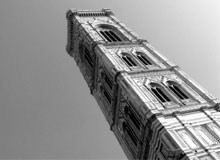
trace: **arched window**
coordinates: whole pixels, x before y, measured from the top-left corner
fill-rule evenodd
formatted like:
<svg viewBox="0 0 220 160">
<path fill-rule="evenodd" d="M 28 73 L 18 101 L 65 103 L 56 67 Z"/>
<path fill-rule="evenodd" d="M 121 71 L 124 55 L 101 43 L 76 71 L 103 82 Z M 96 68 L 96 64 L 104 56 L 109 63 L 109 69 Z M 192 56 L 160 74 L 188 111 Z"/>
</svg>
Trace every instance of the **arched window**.
<svg viewBox="0 0 220 160">
<path fill-rule="evenodd" d="M 113 85 L 112 78 L 110 78 L 103 70 L 101 73 L 101 77 L 103 81 L 104 79 L 104 81 L 112 91 Z"/>
<path fill-rule="evenodd" d="M 140 125 L 141 125 L 138 117 L 137 116 L 136 112 L 135 114 L 134 111 L 129 107 L 131 106 L 126 105 L 124 108 L 124 112 L 125 116 L 131 120 L 138 130 L 140 130 Z"/>
<path fill-rule="evenodd" d="M 100 86 L 100 89 L 106 100 L 110 105 L 111 103 L 111 97 L 107 90 L 102 86 Z"/>
<path fill-rule="evenodd" d="M 90 67 L 93 68 L 93 57 L 92 57 L 90 52 L 81 42 L 79 45 L 79 52 L 81 53 L 79 53 L 82 59 L 86 59 L 85 60 Z"/>
<path fill-rule="evenodd" d="M 124 122 L 122 124 L 123 132 L 126 133 L 127 133 L 127 134 L 132 141 L 135 145 L 136 147 L 138 143 L 138 139 L 136 135 L 128 123 Z"/>
<path fill-rule="evenodd" d="M 99 31 L 102 36 L 109 42 L 121 42 L 123 40 L 121 36 L 120 37 L 119 33 L 115 27 L 110 25 L 102 24 L 103 25 L 99 25 L 98 28 Z"/>
<path fill-rule="evenodd" d="M 137 64 L 133 57 L 129 54 L 127 53 L 122 53 L 122 58 L 130 68 L 131 67 L 137 66 Z"/>
<path fill-rule="evenodd" d="M 151 83 L 149 84 L 150 86 L 151 93 L 152 91 L 153 93 L 157 98 L 158 99 L 163 103 L 170 102 L 171 102 L 171 99 L 169 95 L 168 97 L 168 93 L 165 91 L 164 87 L 156 83 Z"/>
<path fill-rule="evenodd" d="M 152 62 L 145 56 L 147 55 L 145 55 L 141 52 L 136 52 L 137 58 L 145 65 L 152 65 Z"/>
<path fill-rule="evenodd" d="M 93 61 L 89 51 L 86 47 L 84 48 L 85 58 L 89 64 L 92 69 L 93 67 Z"/>
<path fill-rule="evenodd" d="M 178 98 L 182 100 L 187 99 L 189 99 L 189 97 L 183 89 L 181 85 L 176 82 L 172 81 L 168 81 L 168 83 L 167 81 L 168 87 Z"/>
</svg>

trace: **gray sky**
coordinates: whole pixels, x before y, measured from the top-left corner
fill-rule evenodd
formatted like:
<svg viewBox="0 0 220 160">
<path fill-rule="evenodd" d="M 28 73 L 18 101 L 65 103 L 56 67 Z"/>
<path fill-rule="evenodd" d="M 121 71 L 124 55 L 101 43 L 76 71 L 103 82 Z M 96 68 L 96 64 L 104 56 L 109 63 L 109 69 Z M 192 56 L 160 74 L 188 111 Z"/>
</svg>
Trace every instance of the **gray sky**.
<svg viewBox="0 0 220 160">
<path fill-rule="evenodd" d="M 53 158 L 62 159 L 69 158 L 76 159 L 83 158 L 87 159 L 91 158 L 96 159 L 125 159 L 125 156 L 115 137 L 110 131 L 108 124 L 94 99 L 90 94 L 87 86 L 73 59 L 65 52 L 67 25 L 65 14 L 68 8 L 85 9 L 93 9 L 110 8 L 121 21 L 142 37 L 147 40 L 161 53 L 180 66 L 186 72 L 216 97 L 220 98 L 220 66 L 219 62 L 220 56 L 220 0 L 171 0 L 167 1 L 163 0 L 137 0 L 133 1 L 121 0 L 92 0 L 61 0 L 0 0 L 0 103 L 0 158 Z"/>
</svg>

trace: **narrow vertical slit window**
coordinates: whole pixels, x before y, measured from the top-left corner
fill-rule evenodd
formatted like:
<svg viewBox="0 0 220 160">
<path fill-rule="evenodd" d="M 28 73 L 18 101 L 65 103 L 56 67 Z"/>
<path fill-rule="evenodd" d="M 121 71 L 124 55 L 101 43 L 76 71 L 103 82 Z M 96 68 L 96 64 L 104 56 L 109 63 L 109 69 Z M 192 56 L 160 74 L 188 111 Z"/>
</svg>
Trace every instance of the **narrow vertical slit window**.
<svg viewBox="0 0 220 160">
<path fill-rule="evenodd" d="M 133 59 L 129 54 L 126 54 L 122 55 L 122 57 L 123 61 L 124 60 L 129 67 L 132 67 L 137 66 L 137 65 Z"/>
<path fill-rule="evenodd" d="M 122 36 L 117 29 L 118 28 L 114 28 L 116 27 L 110 25 L 102 24 L 103 25 L 99 25 L 98 29 L 100 33 L 105 39 L 106 40 L 109 42 L 121 42 L 123 37 Z"/>
<path fill-rule="evenodd" d="M 105 33 L 110 37 L 111 41 L 116 42 L 117 40 L 111 35 L 110 31 L 107 31 L 106 29 Z"/>
<path fill-rule="evenodd" d="M 178 98 L 182 100 L 189 99 L 189 97 L 187 94 L 186 95 L 182 89 L 181 85 L 177 84 L 175 83 L 177 82 L 168 82 L 168 87 Z"/>
<path fill-rule="evenodd" d="M 100 31 L 100 32 L 102 35 L 107 41 L 112 42 L 112 41 L 104 31 Z"/>
<path fill-rule="evenodd" d="M 135 145 L 136 147 L 138 143 L 138 138 L 137 137 L 134 133 L 134 132 L 131 127 L 127 124 L 127 132 L 129 136 Z"/>
<path fill-rule="evenodd" d="M 93 68 L 93 61 L 88 49 L 85 47 L 84 48 L 84 55 L 86 60 L 91 68 Z"/>
<path fill-rule="evenodd" d="M 131 66 L 138 66 L 136 64 L 130 56 L 127 56 L 128 61 L 133 65 Z"/>
<path fill-rule="evenodd" d="M 111 104 L 111 97 L 108 92 L 107 92 L 104 88 L 103 93 L 109 104 Z"/>
<path fill-rule="evenodd" d="M 166 101 L 159 93 L 156 88 L 151 88 L 151 90 L 161 102 L 166 102 Z"/>
<path fill-rule="evenodd" d="M 170 102 L 171 101 L 164 93 L 160 88 L 154 87 L 155 88 L 151 88 L 151 90 L 158 98 L 161 102 Z"/>
<path fill-rule="evenodd" d="M 144 65 L 152 65 L 152 63 L 143 55 L 141 54 L 143 53 L 139 53 L 138 52 L 137 57 Z"/>
<path fill-rule="evenodd" d="M 109 77 L 105 72 L 106 71 L 102 71 L 101 74 L 101 78 L 104 82 L 105 83 L 106 83 L 108 87 L 112 90 L 113 86 L 112 78 Z"/>
<path fill-rule="evenodd" d="M 152 83 L 151 85 L 150 83 L 150 89 L 151 91 L 157 98 L 158 99 L 163 103 L 169 102 L 173 101 L 171 99 L 164 90 L 164 88 L 158 84 L 156 84 Z"/>
<path fill-rule="evenodd" d="M 108 85 L 111 90 L 112 88 L 112 84 L 113 86 L 112 82 L 106 74 L 105 79 L 105 80 Z"/>
<path fill-rule="evenodd" d="M 129 60 L 128 60 L 126 56 L 122 56 L 122 58 L 131 68 L 132 65 Z"/>
<path fill-rule="evenodd" d="M 116 41 L 122 41 L 113 31 L 109 31 L 114 38 L 118 40 Z"/>
<path fill-rule="evenodd" d="M 131 119 L 131 120 L 138 130 L 140 130 L 140 122 L 133 110 L 132 110 L 126 105 L 124 109 L 125 115 Z"/>
<path fill-rule="evenodd" d="M 171 101 L 169 97 L 168 99 L 168 96 L 164 93 L 165 92 L 160 89 L 160 88 L 156 88 L 159 94 L 163 96 L 162 97 L 166 100 L 164 101 L 169 102 Z"/>
<path fill-rule="evenodd" d="M 181 90 L 179 87 L 174 85 L 173 88 L 174 86 L 175 90 L 185 99 L 186 99 L 190 98 L 182 91 Z"/>
</svg>

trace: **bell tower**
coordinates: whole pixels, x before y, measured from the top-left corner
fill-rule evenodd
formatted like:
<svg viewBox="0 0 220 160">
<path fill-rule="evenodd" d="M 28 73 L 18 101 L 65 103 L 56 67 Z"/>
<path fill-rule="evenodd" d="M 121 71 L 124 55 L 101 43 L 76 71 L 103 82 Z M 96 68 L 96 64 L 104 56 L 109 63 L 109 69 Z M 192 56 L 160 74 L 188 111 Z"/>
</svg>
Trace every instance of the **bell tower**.
<svg viewBox="0 0 220 160">
<path fill-rule="evenodd" d="M 159 53 L 149 44 L 147 40 L 143 39 L 119 21 L 109 9 L 104 9 L 96 11 L 90 10 L 81 10 L 69 9 L 66 14 L 68 25 L 67 43 L 66 50 L 71 57 L 73 57 L 83 76 L 87 83 L 91 93 L 96 100 L 106 119 L 128 159 L 155 160 L 216 160 L 220 159 L 220 114 L 219 101 L 209 93 L 191 78 L 176 65 Z"/>
</svg>

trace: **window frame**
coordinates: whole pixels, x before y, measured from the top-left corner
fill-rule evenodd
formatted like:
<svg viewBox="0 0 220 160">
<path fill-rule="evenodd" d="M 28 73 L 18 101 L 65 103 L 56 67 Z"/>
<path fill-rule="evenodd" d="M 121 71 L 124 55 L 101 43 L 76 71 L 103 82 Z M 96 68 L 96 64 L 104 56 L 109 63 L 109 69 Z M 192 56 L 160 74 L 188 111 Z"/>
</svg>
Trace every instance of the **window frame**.
<svg viewBox="0 0 220 160">
<path fill-rule="evenodd" d="M 80 57 L 82 61 L 83 59 L 83 62 L 87 64 L 87 65 L 91 70 L 94 69 L 94 64 L 95 66 L 94 61 L 94 55 L 92 55 L 90 51 L 85 45 L 85 43 L 84 45 L 81 41 L 79 44 L 79 52 L 83 52 L 82 53 L 80 53 Z"/>
<path fill-rule="evenodd" d="M 101 85 L 100 88 L 100 90 L 105 100 L 108 104 L 110 107 L 112 104 L 112 96 L 106 88 L 105 86 Z"/>
<path fill-rule="evenodd" d="M 141 121 L 140 117 L 134 109 L 127 103 L 124 105 L 124 112 L 125 118 L 131 120 L 131 121 L 137 130 L 140 131 L 141 129 Z"/>
<path fill-rule="evenodd" d="M 183 104 L 189 104 L 189 103 L 197 103 L 197 101 L 193 98 L 193 96 L 189 93 L 189 91 L 187 91 L 187 89 L 183 88 L 183 86 L 181 85 L 181 83 L 178 82 L 173 80 L 168 80 L 168 81 L 166 81 L 165 85 L 169 91 L 172 93 L 173 96 L 175 96 L 179 101 L 182 102 Z M 179 89 L 178 90 L 181 91 L 179 92 L 175 89 L 175 91 L 170 88 L 171 85 L 174 86 Z M 181 97 L 180 96 L 183 96 L 183 97 L 186 96 L 187 98 L 181 99 Z M 178 94 L 175 93 L 175 91 L 178 92 Z M 180 92 L 182 92 L 181 94 Z M 178 94 L 180 94 L 180 96 Z M 184 96 L 182 94 L 184 94 Z"/>
<path fill-rule="evenodd" d="M 137 147 L 138 147 L 140 141 L 132 128 L 129 123 L 128 123 L 124 121 L 122 124 L 122 128 L 123 132 L 125 135 L 125 139 L 129 138 L 136 148 Z"/>
<path fill-rule="evenodd" d="M 103 85 L 107 86 L 107 87 L 110 91 L 112 94 L 114 86 L 113 78 L 109 75 L 111 74 L 106 73 L 108 72 L 104 70 L 106 69 L 102 69 L 100 74 L 101 80 L 103 84 Z"/>
<path fill-rule="evenodd" d="M 125 64 L 130 68 L 137 68 L 141 67 L 139 63 L 134 57 L 133 55 L 127 52 L 121 52 L 120 55 L 120 57 Z"/>
<path fill-rule="evenodd" d="M 141 51 L 136 51 L 135 54 L 137 58 L 141 63 L 142 64 L 146 67 L 152 66 L 156 64 L 143 52 Z M 141 55 L 141 59 L 140 57 Z"/>
<path fill-rule="evenodd" d="M 111 43 L 115 43 L 113 42 L 120 43 L 125 41 L 129 41 L 127 37 L 122 33 L 119 30 L 119 29 L 114 26 L 110 24 L 100 24 L 98 25 L 97 26 L 97 30 L 99 34 L 106 42 Z"/>
<path fill-rule="evenodd" d="M 170 108 L 168 107 L 170 106 L 176 107 L 176 102 L 172 95 L 171 94 L 165 87 L 165 86 L 157 82 L 151 82 L 147 84 L 149 85 L 147 86 L 146 86 L 152 95 L 156 98 L 158 102 L 165 106 L 166 108 Z M 158 87 L 163 93 L 167 98 L 169 98 L 170 101 L 167 101 L 163 102 L 152 90 L 153 87 Z M 166 101 L 166 98 L 165 99 Z"/>
</svg>

